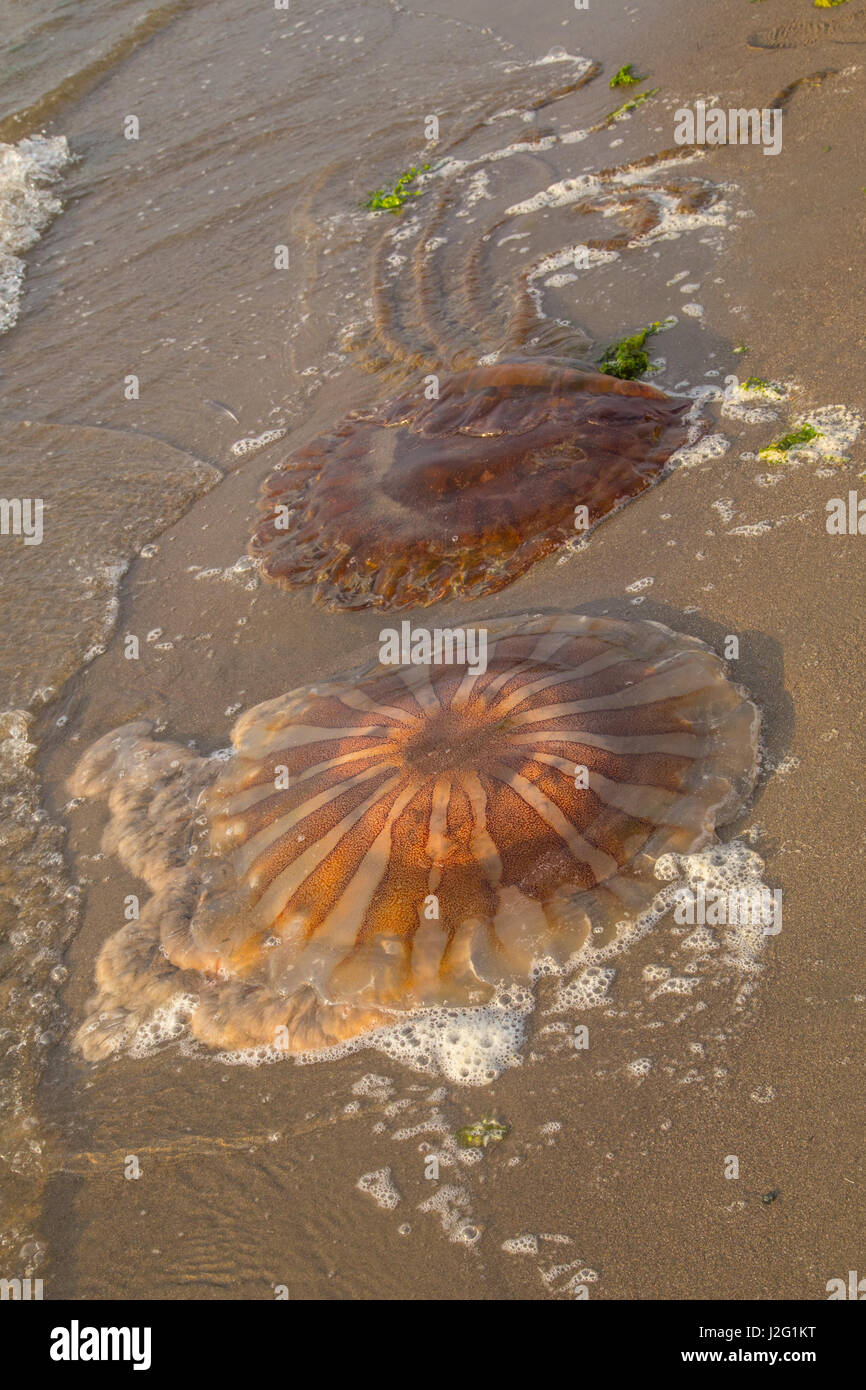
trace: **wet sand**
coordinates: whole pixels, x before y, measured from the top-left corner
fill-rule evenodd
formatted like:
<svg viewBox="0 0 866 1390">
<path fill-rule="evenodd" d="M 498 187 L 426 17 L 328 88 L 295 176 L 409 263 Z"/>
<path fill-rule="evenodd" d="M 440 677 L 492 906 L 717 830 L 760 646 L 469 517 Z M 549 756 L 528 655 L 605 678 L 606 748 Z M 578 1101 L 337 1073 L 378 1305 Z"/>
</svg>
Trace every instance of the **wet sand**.
<svg viewBox="0 0 866 1390">
<path fill-rule="evenodd" d="M 793 81 L 832 67 L 838 72 L 796 89 L 786 108 L 782 154 L 721 146 L 703 159 L 700 175 L 733 187 L 724 254 L 694 238 L 661 245 L 661 265 L 624 259 L 603 303 L 582 289 L 576 319 L 601 344 L 683 303 L 671 275 L 687 269 L 704 314 L 662 340 L 669 365 L 658 385 L 701 384 L 707 369 L 800 384 L 776 424 L 749 425 L 706 408 L 730 448 L 676 472 L 602 526 L 579 553 L 551 557 L 493 599 L 404 615 L 449 626 L 551 607 L 656 619 L 721 649 L 729 633 L 741 641 L 733 673 L 762 707 L 765 771 L 739 832 L 765 860 L 767 882 L 784 890 L 784 930 L 767 944 L 753 995 L 736 1011 L 730 981 L 706 991 L 696 1012 L 677 997 L 647 1010 L 642 972 L 671 948 L 650 933 L 622 964 L 609 1004 L 589 1019 L 594 1043 L 585 1055 L 544 1032 L 552 982 L 542 982 L 521 1063 L 485 1089 L 458 1088 L 367 1051 L 319 1065 L 234 1066 L 172 1047 L 88 1066 L 60 1044 L 52 1048 L 38 1096 L 47 1179 L 36 1237 L 44 1243 L 47 1298 L 271 1298 L 282 1284 L 293 1298 L 533 1299 L 564 1295 L 580 1270 L 593 1298 L 824 1298 L 826 1281 L 856 1267 L 863 1174 L 861 1131 L 863 989 L 857 868 L 862 847 L 862 537 L 828 537 L 824 503 L 861 485 L 862 441 L 844 468 L 788 467 L 777 486 L 756 483 L 767 467 L 741 455 L 764 445 L 812 408 L 865 400 L 859 272 L 864 202 L 857 166 L 865 30 L 844 14 L 846 43 L 817 41 L 807 4 L 644 5 L 631 14 L 569 12 L 549 2 L 513 16 L 482 2 L 435 9 L 460 18 L 484 51 L 486 23 L 527 60 L 559 43 L 604 63 L 605 78 L 574 105 L 593 120 L 618 102 L 605 77 L 631 59 L 662 89 L 659 103 L 633 118 L 648 149 L 671 145 L 674 107 L 716 95 L 723 106 L 764 105 Z M 236 712 L 315 678 L 352 667 L 372 653 L 383 616 L 314 610 L 305 591 L 280 592 L 235 565 L 246 546 L 259 483 L 279 456 L 383 388 L 341 364 L 305 402 L 266 294 L 230 351 L 213 335 L 231 297 L 226 283 L 203 308 L 202 351 L 223 365 L 173 378 L 171 346 L 163 375 L 127 415 L 99 381 L 107 353 L 119 354 L 120 314 L 100 300 L 108 348 L 79 346 L 68 375 L 49 381 L 49 265 L 73 255 L 87 219 L 86 198 L 54 224 L 31 271 L 33 305 L 2 349 L 8 416 L 137 429 L 226 472 L 129 567 L 106 651 L 67 681 L 34 725 L 46 806 L 53 822 L 68 824 L 67 872 L 85 885 L 84 913 L 66 954 L 65 1041 L 84 1014 L 99 945 L 118 925 L 125 893 L 140 891 L 113 859 L 97 857 L 104 815 L 91 804 L 67 810 L 64 780 L 93 738 L 138 716 L 205 752 L 225 746 Z M 422 1143 L 486 1113 L 507 1119 L 510 1134 L 473 1163 L 444 1169 L 438 1186 L 425 1178 Z M 132 363 L 163 312 L 186 334 L 196 309 L 165 294 L 196 249 L 153 246 L 166 268 L 125 354 Z M 330 349 L 337 286 L 366 269 L 350 262 L 314 283 L 316 318 L 303 360 Z M 462 1213 L 482 1234 L 469 1249 L 422 1204 L 451 1184 L 467 1194 Z M 103 87 L 68 111 L 64 131 L 92 141 L 108 97 Z M 402 1200 L 387 1210 L 355 1186 L 361 1175 L 389 1168 Z M 289 437 L 238 460 L 228 452 L 232 439 L 287 426 Z M 749 37 L 786 23 L 797 10 L 794 48 L 749 47 Z M 539 1240 L 537 1256 L 504 1253 L 502 1242 L 526 1233 L 567 1238 Z M 241 417 L 242 429 L 201 402 L 224 398 Z M 396 45 L 412 43 L 411 14 L 390 33 Z M 141 636 L 140 661 L 124 659 L 125 634 Z M 54 350 L 54 367 L 77 339 L 73 324 Z M 561 178 L 591 160 L 575 160 L 560 150 Z M 724 1179 L 725 1156 L 739 1157 L 740 1180 Z M 649 1075 L 633 1076 L 627 1063 L 651 1056 Z M 124 1178 L 127 1156 L 139 1156 L 141 1178 Z M 355 1088 L 371 1072 L 391 1085 Z M 435 62 L 424 93 L 435 109 Z M 265 363 L 243 363 L 255 345 Z"/>
</svg>

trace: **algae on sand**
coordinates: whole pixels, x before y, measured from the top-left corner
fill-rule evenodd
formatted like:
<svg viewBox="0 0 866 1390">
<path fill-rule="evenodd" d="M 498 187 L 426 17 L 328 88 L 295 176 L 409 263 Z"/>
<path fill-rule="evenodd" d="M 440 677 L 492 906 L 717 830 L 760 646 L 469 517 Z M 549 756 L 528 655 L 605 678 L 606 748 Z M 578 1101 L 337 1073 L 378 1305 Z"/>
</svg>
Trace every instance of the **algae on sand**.
<svg viewBox="0 0 866 1390">
<path fill-rule="evenodd" d="M 806 421 L 799 428 L 786 434 L 772 444 L 759 451 L 759 457 L 769 462 L 782 462 L 788 453 L 802 445 L 810 443 L 814 439 L 823 437 L 820 431 Z"/>
<path fill-rule="evenodd" d="M 650 371 L 650 361 L 644 345 L 648 337 L 653 336 L 668 326 L 668 321 L 655 321 L 642 330 L 626 337 L 608 346 L 598 361 L 599 370 L 603 373 L 625 380 L 636 380 Z"/>
<path fill-rule="evenodd" d="M 638 84 L 646 78 L 637 76 L 633 73 L 633 64 L 629 63 L 622 66 L 614 76 L 610 79 L 609 86 L 611 88 L 628 86 Z"/>
<path fill-rule="evenodd" d="M 481 1121 L 458 1128 L 455 1137 L 459 1146 L 465 1148 L 486 1148 L 490 1142 L 499 1142 L 506 1137 L 510 1127 L 505 1123 L 485 1116 Z"/>
<path fill-rule="evenodd" d="M 657 87 L 638 95 L 615 110 L 607 115 L 602 123 L 605 127 L 634 110 L 659 92 L 660 88 Z"/>
<path fill-rule="evenodd" d="M 422 190 L 409 187 L 419 175 L 430 168 L 429 163 L 419 167 L 413 166 L 399 176 L 391 188 L 384 187 L 371 191 L 362 204 L 363 209 L 370 211 L 387 211 L 397 215 L 409 198 L 421 196 Z"/>
<path fill-rule="evenodd" d="M 782 388 L 775 384 L 759 377 L 755 376 L 751 376 L 743 382 L 743 390 L 759 392 L 766 395 L 771 393 L 781 397 L 785 394 Z"/>
</svg>

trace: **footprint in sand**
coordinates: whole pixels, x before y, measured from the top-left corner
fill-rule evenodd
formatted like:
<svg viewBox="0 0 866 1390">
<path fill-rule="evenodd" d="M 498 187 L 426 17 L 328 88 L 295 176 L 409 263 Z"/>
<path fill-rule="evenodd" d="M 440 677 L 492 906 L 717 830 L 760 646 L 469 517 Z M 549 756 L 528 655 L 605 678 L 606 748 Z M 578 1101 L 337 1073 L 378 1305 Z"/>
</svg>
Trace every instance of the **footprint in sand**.
<svg viewBox="0 0 866 1390">
<path fill-rule="evenodd" d="M 799 18 L 762 33 L 751 35 L 747 41 L 749 47 L 764 49 L 783 49 L 803 47 L 823 42 L 838 43 L 866 43 L 866 9 L 825 20 Z"/>
</svg>

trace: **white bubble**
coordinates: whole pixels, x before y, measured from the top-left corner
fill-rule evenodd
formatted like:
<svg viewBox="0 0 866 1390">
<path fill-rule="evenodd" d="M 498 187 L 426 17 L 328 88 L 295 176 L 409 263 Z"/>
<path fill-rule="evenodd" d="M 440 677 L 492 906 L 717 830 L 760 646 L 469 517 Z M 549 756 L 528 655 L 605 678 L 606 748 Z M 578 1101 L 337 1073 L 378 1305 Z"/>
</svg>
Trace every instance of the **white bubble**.
<svg viewBox="0 0 866 1390">
<path fill-rule="evenodd" d="M 358 1179 L 356 1186 L 359 1190 L 372 1197 L 378 1206 L 384 1209 L 394 1209 L 403 1199 L 392 1178 L 391 1169 L 386 1167 L 363 1175 Z"/>
</svg>

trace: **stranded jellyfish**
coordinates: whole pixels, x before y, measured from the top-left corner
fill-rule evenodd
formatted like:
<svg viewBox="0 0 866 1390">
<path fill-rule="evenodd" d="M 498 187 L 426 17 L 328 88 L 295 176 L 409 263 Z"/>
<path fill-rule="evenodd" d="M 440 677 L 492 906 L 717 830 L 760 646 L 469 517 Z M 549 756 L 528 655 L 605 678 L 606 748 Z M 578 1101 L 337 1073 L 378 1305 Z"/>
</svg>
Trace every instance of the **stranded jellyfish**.
<svg viewBox="0 0 866 1390">
<path fill-rule="evenodd" d="M 756 769 L 758 713 L 708 646 L 654 623 L 562 614 L 491 621 L 475 629 L 474 662 L 461 647 L 469 633 L 434 632 L 431 651 L 438 664 L 381 664 L 259 704 L 237 720 L 230 760 L 199 758 L 187 748 L 151 740 L 147 724 L 128 725 L 102 738 L 84 757 L 71 782 L 75 794 L 107 797 L 111 814 L 104 841 L 153 891 L 138 920 L 126 924 L 103 947 L 97 966 L 99 993 L 78 1038 L 85 1055 L 99 1058 L 124 1042 L 156 1009 L 180 995 L 194 1035 L 211 1046 L 238 1049 L 270 1044 L 294 1052 L 316 1051 L 398 1021 L 414 1008 L 483 1006 L 503 985 L 531 982 L 541 961 L 564 966 L 618 942 L 660 888 L 653 867 L 664 852 L 690 853 L 712 841 L 714 827 L 737 815 L 750 793 Z"/>
<path fill-rule="evenodd" d="M 608 130 L 625 112 L 616 110 L 581 131 L 552 118 L 552 106 L 594 80 L 601 67 L 559 52 L 542 64 L 510 66 L 483 97 L 462 93 L 463 118 L 449 122 L 449 136 L 419 174 L 398 215 L 346 218 L 346 190 L 354 176 L 346 165 L 332 194 L 327 176 L 311 182 L 300 219 L 309 258 L 299 331 L 333 316 L 333 278 L 321 276 L 322 258 L 336 252 L 355 270 L 376 228 L 363 320 L 346 323 L 343 345 L 389 384 L 390 399 L 349 414 L 309 444 L 290 454 L 266 481 L 250 549 L 267 577 L 287 586 L 310 585 L 318 602 L 332 608 L 397 608 L 496 592 L 657 480 L 673 454 L 687 441 L 686 407 L 645 384 L 614 379 L 582 360 L 593 354 L 592 341 L 570 320 L 578 278 L 592 294 L 597 269 L 672 237 L 725 223 L 724 192 L 680 166 L 695 158 L 692 146 L 631 157 L 620 165 L 565 178 L 557 166 L 571 162 L 565 147 L 597 135 L 609 149 Z M 310 370 L 294 334 L 289 350 L 298 369 Z M 656 305 L 631 321 L 631 331 L 660 311 Z M 539 188 L 538 172 L 553 180 Z"/>
<path fill-rule="evenodd" d="M 440 381 L 438 399 L 426 399 L 423 387 L 368 409 L 351 411 L 337 427 L 291 455 L 265 482 L 261 506 L 265 514 L 250 543 L 267 576 L 286 585 L 313 585 L 316 600 L 329 608 L 399 607 L 430 604 L 446 597 L 476 597 L 503 589 L 542 557 L 577 536 L 656 481 L 673 452 L 687 442 L 686 403 L 676 403 L 645 383 L 621 380 L 560 359 L 517 359 L 461 372 Z"/>
</svg>

